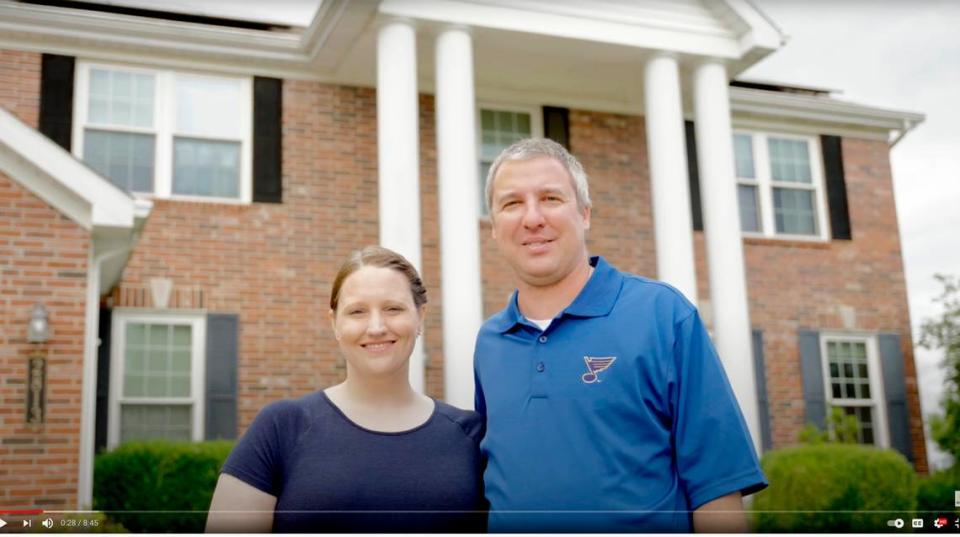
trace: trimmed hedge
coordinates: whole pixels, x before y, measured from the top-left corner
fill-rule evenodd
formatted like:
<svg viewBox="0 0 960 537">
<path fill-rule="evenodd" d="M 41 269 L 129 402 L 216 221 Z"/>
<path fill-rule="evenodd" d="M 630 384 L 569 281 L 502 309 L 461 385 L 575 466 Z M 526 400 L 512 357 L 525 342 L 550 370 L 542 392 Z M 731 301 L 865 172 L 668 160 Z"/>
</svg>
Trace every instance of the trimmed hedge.
<svg viewBox="0 0 960 537">
<path fill-rule="evenodd" d="M 917 510 L 929 514 L 960 513 L 960 508 L 955 507 L 954 491 L 960 490 L 960 466 L 953 467 L 933 473 L 919 480 L 917 496 Z"/>
<path fill-rule="evenodd" d="M 196 443 L 175 443 L 163 441 L 125 443 L 112 451 L 96 456 L 94 472 L 94 509 L 106 512 L 110 519 L 120 523 L 131 532 L 169 533 L 203 532 L 207 513 L 221 467 L 233 446 L 232 441 L 219 441 Z"/>
<path fill-rule="evenodd" d="M 914 470 L 904 457 L 895 451 L 850 444 L 824 444 L 777 450 L 766 453 L 761 462 L 771 486 L 756 495 L 752 506 L 755 532 L 887 532 L 886 522 L 894 512 L 905 518 L 916 508 L 917 486 Z"/>
</svg>

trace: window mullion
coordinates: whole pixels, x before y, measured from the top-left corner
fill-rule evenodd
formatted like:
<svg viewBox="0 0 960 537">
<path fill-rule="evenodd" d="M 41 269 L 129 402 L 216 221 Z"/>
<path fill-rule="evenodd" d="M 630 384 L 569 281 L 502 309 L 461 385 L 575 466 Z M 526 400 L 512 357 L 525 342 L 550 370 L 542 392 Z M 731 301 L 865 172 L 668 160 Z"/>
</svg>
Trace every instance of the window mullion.
<svg viewBox="0 0 960 537">
<path fill-rule="evenodd" d="M 763 235 L 770 237 L 776 235 L 773 205 L 772 183 L 766 136 L 762 134 L 754 134 L 754 149 L 755 173 L 758 186 L 761 212 L 762 230 Z"/>
<path fill-rule="evenodd" d="M 173 159 L 172 150 L 173 146 L 172 135 L 175 119 L 175 102 L 173 72 L 166 71 L 157 73 L 156 103 L 155 110 L 156 131 L 155 176 L 156 187 L 155 192 L 158 197 L 166 198 L 171 196 L 172 190 L 172 163 Z"/>
</svg>

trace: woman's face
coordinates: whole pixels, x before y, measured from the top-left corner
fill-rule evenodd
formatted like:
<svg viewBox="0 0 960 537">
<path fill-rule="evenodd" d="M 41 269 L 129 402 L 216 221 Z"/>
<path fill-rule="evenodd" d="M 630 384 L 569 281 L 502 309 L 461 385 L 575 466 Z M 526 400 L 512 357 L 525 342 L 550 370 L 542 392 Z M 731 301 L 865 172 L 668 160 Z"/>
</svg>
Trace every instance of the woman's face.
<svg viewBox="0 0 960 537">
<path fill-rule="evenodd" d="M 416 308 L 408 280 L 402 273 L 388 268 L 364 266 L 346 278 L 341 287 L 337 310 L 331 313 L 334 332 L 348 365 L 348 373 L 380 376 L 406 372 L 408 362 L 421 326 L 423 308 Z"/>
</svg>

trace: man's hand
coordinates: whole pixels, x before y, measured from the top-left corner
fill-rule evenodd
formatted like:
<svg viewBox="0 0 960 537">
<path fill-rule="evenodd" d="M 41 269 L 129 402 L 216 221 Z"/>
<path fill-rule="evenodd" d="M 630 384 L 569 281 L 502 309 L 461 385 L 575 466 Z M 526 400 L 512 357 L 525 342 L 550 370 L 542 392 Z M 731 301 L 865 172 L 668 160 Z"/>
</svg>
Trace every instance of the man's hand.
<svg viewBox="0 0 960 537">
<path fill-rule="evenodd" d="M 740 492 L 735 492 L 708 502 L 694 511 L 693 516 L 693 522 L 694 530 L 699 533 L 745 533 L 749 531 L 746 514 L 743 510 L 742 498 Z"/>
</svg>

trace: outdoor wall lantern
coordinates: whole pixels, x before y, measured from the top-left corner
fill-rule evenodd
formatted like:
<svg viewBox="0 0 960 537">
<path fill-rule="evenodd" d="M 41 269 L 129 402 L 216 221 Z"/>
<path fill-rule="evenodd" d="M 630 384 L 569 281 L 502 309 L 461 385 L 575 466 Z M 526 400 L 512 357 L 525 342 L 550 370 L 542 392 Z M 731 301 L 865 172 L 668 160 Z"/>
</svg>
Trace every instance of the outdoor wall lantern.
<svg viewBox="0 0 960 537">
<path fill-rule="evenodd" d="M 33 307 L 31 318 L 28 325 L 27 338 L 28 342 L 33 343 L 44 343 L 48 341 L 50 337 L 50 331 L 48 319 L 48 313 L 45 307 L 42 303 L 36 303 Z"/>
</svg>

